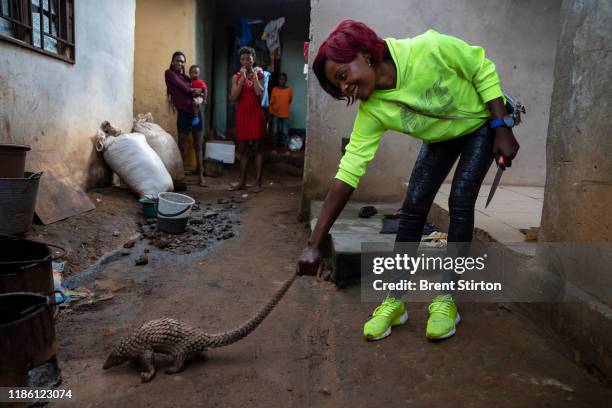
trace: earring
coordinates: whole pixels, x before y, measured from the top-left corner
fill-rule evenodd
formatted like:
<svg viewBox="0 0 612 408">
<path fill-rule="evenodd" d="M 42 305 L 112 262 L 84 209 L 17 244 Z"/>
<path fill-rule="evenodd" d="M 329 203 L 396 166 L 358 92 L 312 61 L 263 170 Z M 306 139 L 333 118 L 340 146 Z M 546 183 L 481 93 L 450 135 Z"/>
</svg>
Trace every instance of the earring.
<svg viewBox="0 0 612 408">
<path fill-rule="evenodd" d="M 367 62 L 369 67 L 371 67 L 371 62 L 369 57 L 367 60 Z"/>
</svg>

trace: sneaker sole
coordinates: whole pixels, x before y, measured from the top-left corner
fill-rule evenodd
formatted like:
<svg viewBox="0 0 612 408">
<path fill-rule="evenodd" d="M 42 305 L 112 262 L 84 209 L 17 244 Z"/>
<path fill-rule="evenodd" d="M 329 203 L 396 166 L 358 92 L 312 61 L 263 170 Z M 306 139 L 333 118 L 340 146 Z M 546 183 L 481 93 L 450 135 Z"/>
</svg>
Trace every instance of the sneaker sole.
<svg viewBox="0 0 612 408">
<path fill-rule="evenodd" d="M 403 315 L 400 316 L 400 320 L 399 323 L 393 324 L 382 334 L 378 336 L 374 337 L 370 336 L 365 336 L 366 340 L 370 341 L 374 341 L 383 339 L 387 337 L 391 334 L 391 327 L 401 325 L 405 323 L 408 319 L 408 313 L 406 310 Z"/>
<path fill-rule="evenodd" d="M 456 326 L 461 322 L 461 318 L 459 313 L 458 312 L 455 321 L 455 325 L 452 329 L 452 330 L 445 334 L 441 336 L 437 337 L 426 335 L 427 338 L 431 340 L 442 340 L 448 338 L 452 336 L 456 333 Z"/>
</svg>

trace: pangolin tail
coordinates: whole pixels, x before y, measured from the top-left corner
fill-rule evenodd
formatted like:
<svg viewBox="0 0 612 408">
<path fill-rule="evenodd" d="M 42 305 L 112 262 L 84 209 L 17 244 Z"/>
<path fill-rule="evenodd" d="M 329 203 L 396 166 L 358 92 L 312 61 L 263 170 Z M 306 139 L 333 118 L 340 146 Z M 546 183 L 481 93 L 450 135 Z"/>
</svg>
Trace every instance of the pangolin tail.
<svg viewBox="0 0 612 408">
<path fill-rule="evenodd" d="M 242 339 L 254 331 L 273 309 L 286 293 L 296 279 L 297 275 L 294 275 L 286 281 L 273 297 L 254 317 L 235 329 L 221 333 L 211 334 L 208 347 L 213 348 L 226 346 L 234 343 Z"/>
</svg>

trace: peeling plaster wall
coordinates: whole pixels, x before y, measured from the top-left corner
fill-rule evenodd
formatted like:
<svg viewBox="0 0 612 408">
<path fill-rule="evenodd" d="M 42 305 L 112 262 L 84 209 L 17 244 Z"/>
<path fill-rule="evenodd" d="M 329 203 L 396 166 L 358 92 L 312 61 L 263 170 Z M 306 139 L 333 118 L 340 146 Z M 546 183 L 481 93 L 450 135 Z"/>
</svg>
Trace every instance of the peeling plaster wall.
<svg viewBox="0 0 612 408">
<path fill-rule="evenodd" d="M 548 0 L 533 2 L 522 0 L 464 0 L 452 1 L 434 0 L 426 2 L 410 0 L 388 0 L 382 3 L 352 0 L 322 1 L 312 0 L 310 64 L 319 45 L 338 22 L 347 18 L 364 21 L 383 37 L 405 38 L 415 36 L 430 28 L 459 37 L 472 44 L 484 46 L 488 56 L 496 63 L 504 90 L 524 101 L 529 110 L 524 124 L 515 131 L 521 145 L 521 151 L 512 169 L 505 173 L 503 183 L 542 186 L 545 180 L 545 145 L 552 88 L 554 60 L 559 29 L 559 16 L 560 0 Z M 340 156 L 341 138 L 350 135 L 357 107 L 347 109 L 343 103 L 334 100 L 323 92 L 311 70 L 308 88 L 308 132 L 303 193 L 305 201 L 323 198 L 337 169 Z M 354 197 L 359 200 L 401 200 L 421 142 L 405 135 L 387 131 L 378 152 Z M 486 182 L 490 182 L 495 174 L 491 171 Z"/>
<path fill-rule="evenodd" d="M 610 115 L 612 58 L 610 49 L 612 4 L 608 1 L 586 0 L 582 1 L 564 1 L 561 12 L 562 24 L 554 76 L 554 87 L 547 146 L 547 175 L 541 227 L 539 240 L 549 242 L 590 242 L 597 243 L 574 253 L 556 251 L 546 254 L 549 269 L 581 288 L 600 287 L 611 282 L 609 277 L 612 240 L 612 217 L 609 212 L 612 201 L 612 140 L 610 136 Z M 573 347 L 573 358 L 609 384 L 612 382 L 612 311 L 609 297 L 595 301 L 544 305 L 538 309 L 547 320 Z M 601 274 L 607 270 L 608 276 Z"/>
<path fill-rule="evenodd" d="M 107 120 L 121 128 L 131 128 L 132 111 L 135 0 L 110 0 L 102 2 L 75 1 L 75 12 L 76 64 L 70 64 L 0 40 L 0 143 L 22 143 L 31 145 L 33 150 L 54 152 L 70 170 L 75 179 L 83 188 L 90 187 L 103 180 L 107 176 L 103 161 L 94 148 L 94 137 L 101 122 Z"/>
<path fill-rule="evenodd" d="M 610 51 L 610 41 L 612 37 L 612 26 L 609 21 L 612 3 L 592 0 L 576 2 L 564 2 L 564 20 L 557 57 L 555 80 L 547 147 L 547 176 L 542 225 L 543 236 L 549 241 L 612 241 L 612 217 L 609 210 L 612 199 L 612 139 L 610 135 L 610 104 L 612 97 L 610 85 L 610 73 L 612 69 L 612 59 Z"/>
</svg>

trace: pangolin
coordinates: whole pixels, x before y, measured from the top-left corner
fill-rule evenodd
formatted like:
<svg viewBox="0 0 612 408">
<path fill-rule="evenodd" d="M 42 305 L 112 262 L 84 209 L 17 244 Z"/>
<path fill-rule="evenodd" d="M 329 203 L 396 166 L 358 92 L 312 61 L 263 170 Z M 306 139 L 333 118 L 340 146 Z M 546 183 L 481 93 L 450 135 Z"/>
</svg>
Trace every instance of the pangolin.
<svg viewBox="0 0 612 408">
<path fill-rule="evenodd" d="M 284 283 L 269 302 L 255 315 L 249 320 L 240 326 L 232 330 L 215 334 L 208 334 L 197 328 L 191 327 L 177 320 L 170 318 L 157 319 L 146 322 L 139 328 L 116 344 L 104 364 L 103 369 L 107 369 L 121 364 L 129 360 L 139 361 L 142 366 L 141 378 L 143 382 L 148 382 L 154 377 L 156 370 L 153 359 L 153 352 L 171 355 L 174 363 L 164 371 L 168 374 L 173 374 L 182 371 L 186 362 L 198 355 L 204 357 L 208 348 L 216 348 L 229 345 L 242 339 L 255 330 L 281 299 L 295 280 L 296 274 Z"/>
</svg>

